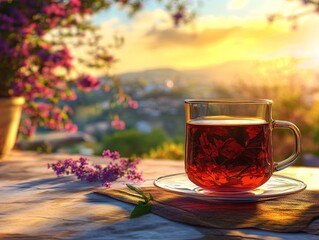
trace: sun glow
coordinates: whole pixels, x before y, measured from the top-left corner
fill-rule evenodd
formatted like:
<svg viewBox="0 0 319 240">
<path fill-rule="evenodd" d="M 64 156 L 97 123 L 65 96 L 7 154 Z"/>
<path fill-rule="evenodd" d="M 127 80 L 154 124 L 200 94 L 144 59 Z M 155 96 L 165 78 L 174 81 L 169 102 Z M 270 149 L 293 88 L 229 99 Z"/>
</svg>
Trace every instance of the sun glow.
<svg viewBox="0 0 319 240">
<path fill-rule="evenodd" d="M 228 5 L 230 13 L 223 15 L 216 15 L 200 14 L 193 23 L 177 28 L 173 27 L 169 17 L 165 11 L 158 9 L 142 12 L 128 22 L 114 16 L 100 24 L 105 46 L 111 42 L 114 34 L 125 36 L 125 44 L 121 49 L 111 49 L 119 61 L 113 70 L 117 73 L 147 69 L 168 67 L 179 69 L 193 69 L 232 61 L 279 58 L 287 57 L 310 58 L 309 63 L 317 62 L 319 57 L 318 43 L 319 32 L 313 31 L 319 23 L 319 18 L 314 15 L 303 18 L 297 30 L 291 30 L 291 22 L 279 21 L 271 25 L 267 21 L 267 13 L 276 11 L 283 1 L 268 1 L 249 9 L 249 1 L 230 1 Z M 245 9 L 249 13 L 243 16 L 235 15 L 237 9 Z M 81 51 L 75 51 L 75 54 L 81 54 Z M 213 5 L 205 2 L 204 4 Z"/>
</svg>

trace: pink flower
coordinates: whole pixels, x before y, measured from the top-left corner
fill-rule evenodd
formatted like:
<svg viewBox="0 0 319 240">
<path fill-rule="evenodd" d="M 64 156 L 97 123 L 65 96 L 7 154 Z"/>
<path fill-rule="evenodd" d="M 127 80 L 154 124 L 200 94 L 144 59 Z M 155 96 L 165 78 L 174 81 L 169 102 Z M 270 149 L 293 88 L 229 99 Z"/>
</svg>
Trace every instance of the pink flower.
<svg viewBox="0 0 319 240">
<path fill-rule="evenodd" d="M 111 124 L 114 129 L 121 130 L 125 129 L 126 126 L 124 121 L 123 120 L 115 119 L 117 120 L 113 120 L 111 123 Z"/>
<path fill-rule="evenodd" d="M 79 13 L 81 6 L 81 1 L 79 0 L 69 0 L 69 12 L 70 10 L 71 14 L 74 14 Z"/>
<path fill-rule="evenodd" d="M 102 156 L 105 158 L 110 158 L 114 160 L 119 159 L 120 157 L 120 153 L 117 151 L 112 152 L 108 149 L 109 150 L 105 150 L 102 152 Z"/>
<path fill-rule="evenodd" d="M 60 109 L 56 108 L 52 110 L 52 118 L 57 122 L 61 122 L 63 118 L 63 114 Z"/>
<path fill-rule="evenodd" d="M 23 125 L 20 125 L 19 130 L 21 132 L 26 136 L 30 136 L 34 134 L 36 130 L 37 126 L 37 125 L 28 118 L 22 120 Z"/>
<path fill-rule="evenodd" d="M 73 133 L 78 131 L 78 129 L 77 125 L 74 124 L 70 122 L 67 122 L 65 125 L 65 130 L 70 133 Z"/>
<path fill-rule="evenodd" d="M 138 107 L 138 102 L 134 100 L 129 100 L 128 103 L 129 107 L 131 107 L 133 109 L 137 109 Z"/>
<path fill-rule="evenodd" d="M 25 42 L 24 41 L 21 45 L 21 52 L 23 57 L 29 57 L 29 44 Z"/>
<path fill-rule="evenodd" d="M 51 3 L 46 5 L 45 5 L 42 10 L 42 12 L 48 15 L 55 16 L 66 17 L 65 5 L 61 3 Z"/>
<path fill-rule="evenodd" d="M 70 90 L 66 90 L 65 92 L 61 92 L 60 94 L 60 98 L 63 100 L 72 101 L 78 98 L 77 97 L 77 96 L 75 92 Z"/>
<path fill-rule="evenodd" d="M 37 110 L 41 116 L 42 117 L 44 118 L 49 116 L 52 106 L 52 105 L 45 103 L 38 103 L 37 108 Z"/>
<path fill-rule="evenodd" d="M 100 83 L 100 81 L 96 78 L 92 76 L 88 75 L 82 75 L 78 80 L 78 88 L 81 90 L 85 91 L 89 91 L 93 89 L 97 89 L 99 87 Z"/>
</svg>

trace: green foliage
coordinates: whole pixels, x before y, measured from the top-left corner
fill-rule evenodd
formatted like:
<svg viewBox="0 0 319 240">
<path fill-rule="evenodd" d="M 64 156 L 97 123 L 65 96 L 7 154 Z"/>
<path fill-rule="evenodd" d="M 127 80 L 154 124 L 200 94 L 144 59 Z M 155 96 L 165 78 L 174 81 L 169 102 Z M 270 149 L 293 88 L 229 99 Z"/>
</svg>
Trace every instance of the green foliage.
<svg viewBox="0 0 319 240">
<path fill-rule="evenodd" d="M 136 129 L 129 129 L 115 132 L 111 135 L 107 135 L 103 138 L 102 143 L 102 148 L 107 148 L 113 151 L 116 150 L 120 152 L 124 156 L 132 156 L 136 155 L 141 156 L 144 154 L 149 152 L 149 149 L 154 148 L 163 144 L 167 137 L 164 131 L 160 129 L 154 129 L 148 133 L 143 133 Z"/>
<path fill-rule="evenodd" d="M 53 148 L 49 142 L 48 141 L 44 141 L 41 145 L 37 146 L 34 146 L 32 149 L 32 145 L 28 150 L 36 150 L 38 152 L 48 153 L 52 153 L 53 152 Z"/>
<path fill-rule="evenodd" d="M 150 201 L 152 201 L 154 200 L 152 195 L 150 193 L 148 198 L 145 194 L 140 188 L 134 187 L 134 186 L 130 184 L 126 184 L 128 188 L 137 193 L 144 201 L 139 201 L 138 200 L 137 205 L 133 210 L 130 215 L 130 218 L 134 218 L 139 217 L 143 215 L 147 214 L 151 212 L 151 208 Z"/>
<path fill-rule="evenodd" d="M 164 144 L 156 148 L 151 149 L 149 153 L 144 155 L 143 157 L 145 158 L 160 159 L 166 159 L 179 160 L 183 160 L 184 158 L 184 144 L 180 143 L 165 142 Z"/>
</svg>

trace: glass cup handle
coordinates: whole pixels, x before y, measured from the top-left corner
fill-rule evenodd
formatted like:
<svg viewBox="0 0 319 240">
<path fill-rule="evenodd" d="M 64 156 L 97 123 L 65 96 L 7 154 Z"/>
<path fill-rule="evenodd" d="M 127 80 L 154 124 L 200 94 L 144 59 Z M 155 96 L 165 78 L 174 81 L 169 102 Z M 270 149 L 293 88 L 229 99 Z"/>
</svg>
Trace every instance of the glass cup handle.
<svg viewBox="0 0 319 240">
<path fill-rule="evenodd" d="M 289 129 L 293 133 L 295 142 L 295 146 L 294 151 L 291 156 L 290 156 L 286 159 L 282 161 L 274 163 L 274 171 L 279 171 L 293 164 L 297 159 L 301 153 L 301 135 L 300 131 L 296 125 L 292 123 L 287 121 L 277 120 L 273 120 L 273 128 Z"/>
</svg>

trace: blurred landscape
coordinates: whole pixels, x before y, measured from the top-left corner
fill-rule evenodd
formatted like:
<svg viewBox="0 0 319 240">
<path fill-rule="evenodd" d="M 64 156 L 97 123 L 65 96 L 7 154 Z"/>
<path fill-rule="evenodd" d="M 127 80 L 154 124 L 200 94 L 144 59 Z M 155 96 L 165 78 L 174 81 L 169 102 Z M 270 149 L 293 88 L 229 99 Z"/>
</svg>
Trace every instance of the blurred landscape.
<svg viewBox="0 0 319 240">
<path fill-rule="evenodd" d="M 284 120 L 295 123 L 301 129 L 303 153 L 297 164 L 304 165 L 319 165 L 319 54 L 318 43 L 319 33 L 315 31 L 319 23 L 317 3 L 313 1 L 287 0 L 230 0 L 226 1 L 182 1 L 185 6 L 177 1 L 138 1 L 138 5 L 128 1 L 115 1 L 95 13 L 87 19 L 91 24 L 92 33 L 85 35 L 79 35 L 62 43 L 69 49 L 73 67 L 70 74 L 66 68 L 67 77 L 84 76 L 77 83 L 80 87 L 71 86 L 68 77 L 62 85 L 73 91 L 77 97 L 68 100 L 56 96 L 52 101 L 62 109 L 67 106 L 68 111 L 55 118 L 47 125 L 40 121 L 35 135 L 28 140 L 19 142 L 19 148 L 48 152 L 61 152 L 100 155 L 103 149 L 118 150 L 124 157 L 137 156 L 145 158 L 184 160 L 185 125 L 184 116 L 184 100 L 188 98 L 264 98 L 273 100 L 273 119 Z M 292 134 L 288 131 L 276 129 L 273 133 L 274 159 L 279 161 L 289 156 L 294 147 Z M 71 111 L 71 119 L 76 125 L 65 124 L 72 130 L 78 126 L 78 132 L 72 133 L 47 130 L 59 128 L 59 120 L 64 119 Z M 47 40 L 55 41 L 55 33 L 66 35 L 59 27 L 55 29 L 48 28 Z M 46 112 L 34 111 L 35 119 Z M 62 89 L 59 94 L 69 96 Z M 186 19 L 194 13 L 196 18 Z M 40 99 L 34 99 L 35 104 Z"/>
<path fill-rule="evenodd" d="M 71 104 L 74 109 L 73 121 L 79 125 L 79 132 L 72 135 L 65 133 L 48 133 L 42 130 L 32 139 L 24 144 L 25 148 L 34 148 L 41 151 L 59 151 L 86 154 L 100 154 L 103 149 L 119 150 L 125 157 L 134 155 L 152 158 L 165 159 L 184 159 L 184 153 L 185 124 L 184 117 L 184 98 L 221 98 L 225 97 L 252 98 L 265 98 L 273 100 L 273 118 L 294 122 L 302 131 L 304 154 L 318 154 L 319 128 L 316 123 L 319 119 L 319 86 L 318 82 L 319 72 L 316 67 L 307 67 L 306 59 L 285 58 L 264 61 L 233 61 L 204 68 L 188 70 L 178 70 L 171 68 L 151 69 L 138 72 L 128 72 L 119 75 L 124 91 L 138 101 L 139 108 L 135 109 L 121 109 L 117 112 L 126 123 L 126 128 L 122 130 L 115 130 L 111 128 L 107 116 L 115 111 L 110 109 L 110 102 L 103 91 L 87 93 L 78 93 L 80 98 Z M 292 135 L 287 131 L 277 130 L 273 132 L 275 160 L 280 160 L 288 156 L 293 148 Z"/>
</svg>

